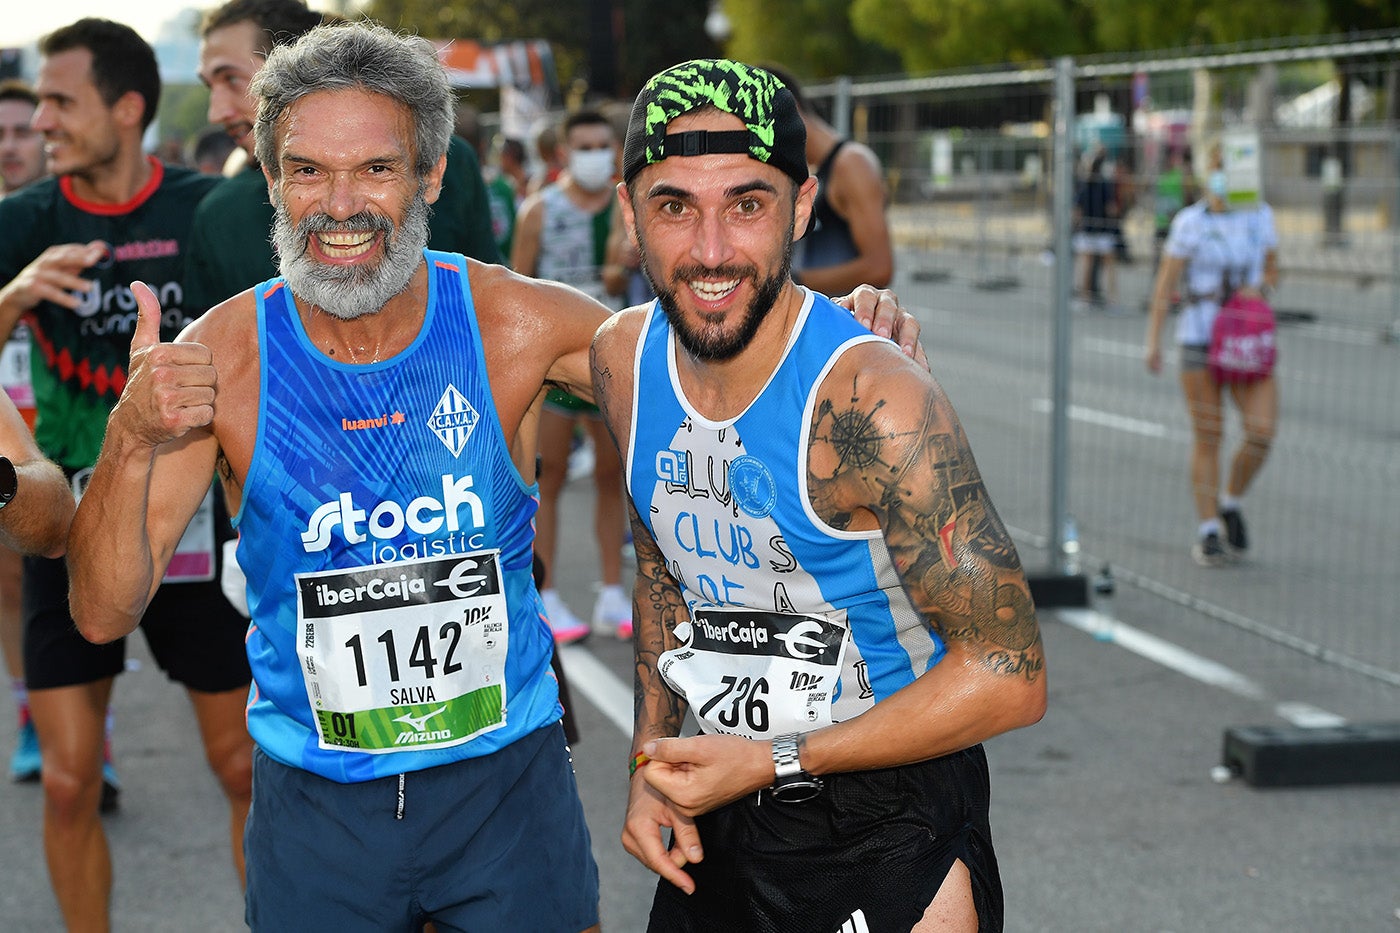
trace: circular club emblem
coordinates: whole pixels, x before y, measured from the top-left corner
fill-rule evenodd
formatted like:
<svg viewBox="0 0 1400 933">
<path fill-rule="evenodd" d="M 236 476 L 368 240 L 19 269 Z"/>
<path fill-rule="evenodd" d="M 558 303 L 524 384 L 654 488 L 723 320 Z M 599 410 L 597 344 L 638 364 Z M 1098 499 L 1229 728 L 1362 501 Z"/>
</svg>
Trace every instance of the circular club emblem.
<svg viewBox="0 0 1400 933">
<path fill-rule="evenodd" d="M 729 486 L 735 501 L 744 512 L 755 518 L 764 518 L 770 514 L 776 503 L 776 487 L 772 474 L 762 462 L 753 457 L 744 455 L 731 462 L 729 469 Z"/>
</svg>

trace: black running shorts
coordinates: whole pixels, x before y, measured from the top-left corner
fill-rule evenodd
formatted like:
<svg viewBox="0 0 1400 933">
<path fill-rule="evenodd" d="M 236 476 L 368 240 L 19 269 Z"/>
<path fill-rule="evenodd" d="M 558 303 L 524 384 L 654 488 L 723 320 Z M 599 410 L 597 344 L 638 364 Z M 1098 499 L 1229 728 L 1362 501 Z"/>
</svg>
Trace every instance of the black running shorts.
<svg viewBox="0 0 1400 933">
<path fill-rule="evenodd" d="M 170 679 L 199 692 L 220 692 L 247 687 L 252 680 L 244 642 L 249 623 L 227 600 L 219 583 L 223 559 L 221 542 L 231 537 L 221 496 L 216 496 L 215 578 L 208 582 L 167 584 L 160 587 L 143 617 L 140 627 L 155 661 Z M 25 556 L 23 575 L 24 660 L 26 684 L 32 690 L 80 685 L 114 676 L 123 670 L 125 662 L 125 638 L 103 645 L 90 644 L 78 631 L 69 611 L 67 567 L 64 560 Z"/>
<path fill-rule="evenodd" d="M 764 793 L 747 797 L 696 819 L 705 856 L 699 864 L 686 866 L 696 883 L 696 892 L 689 897 L 664 879 L 659 882 L 650 918 L 650 931 L 752 931 L 756 933 L 828 933 L 853 930 L 874 933 L 907 933 L 920 919 L 956 860 L 968 866 L 981 931 L 1001 931 L 1003 915 L 1002 890 L 989 827 L 989 784 L 986 757 L 981 745 L 931 761 L 884 770 L 827 775 L 823 792 L 809 802 L 784 804 Z"/>
</svg>

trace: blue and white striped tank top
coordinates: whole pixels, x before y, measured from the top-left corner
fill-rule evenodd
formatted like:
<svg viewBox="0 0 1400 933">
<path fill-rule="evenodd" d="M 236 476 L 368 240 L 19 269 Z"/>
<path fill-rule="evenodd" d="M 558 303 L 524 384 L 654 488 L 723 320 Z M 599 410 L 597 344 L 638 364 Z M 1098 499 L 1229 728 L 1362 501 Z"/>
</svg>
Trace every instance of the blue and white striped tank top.
<svg viewBox="0 0 1400 933">
<path fill-rule="evenodd" d="M 661 669 L 671 686 L 684 694 L 705 730 L 761 737 L 814 728 L 852 718 L 909 683 L 943 657 L 946 648 L 907 601 L 880 532 L 836 530 L 818 518 L 806 490 L 808 435 L 820 382 L 840 355 L 855 344 L 877 339 L 832 302 L 809 292 L 785 355 L 757 398 L 737 417 L 720 423 L 705 418 L 685 398 L 677 376 L 673 332 L 660 306 L 654 302 L 638 349 L 627 481 L 639 514 L 659 545 L 691 608 L 692 622 L 677 628 L 683 646 L 662 656 Z"/>
</svg>

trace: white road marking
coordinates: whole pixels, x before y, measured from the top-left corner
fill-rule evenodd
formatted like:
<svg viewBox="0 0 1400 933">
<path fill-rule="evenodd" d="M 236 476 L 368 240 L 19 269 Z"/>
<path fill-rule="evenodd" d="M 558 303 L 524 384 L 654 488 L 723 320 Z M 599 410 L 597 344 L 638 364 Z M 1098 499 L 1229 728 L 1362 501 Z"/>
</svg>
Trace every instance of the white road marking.
<svg viewBox="0 0 1400 933">
<path fill-rule="evenodd" d="M 615 725 L 626 736 L 632 736 L 634 722 L 632 689 L 617 677 L 587 649 L 580 645 L 567 645 L 559 649 L 566 670 L 570 689 L 584 696 Z"/>
<path fill-rule="evenodd" d="M 1281 717 L 1300 727 L 1307 728 L 1332 728 L 1345 725 L 1347 721 L 1344 717 L 1301 702 L 1284 702 L 1276 705 L 1276 710 Z"/>
<path fill-rule="evenodd" d="M 1113 617 L 1091 609 L 1058 609 L 1054 612 L 1061 621 L 1102 641 L 1110 642 L 1158 664 L 1202 683 L 1220 688 L 1250 700 L 1270 700 L 1267 691 L 1252 680 L 1228 667 L 1200 656 L 1155 636 L 1134 628 Z M 1345 718 L 1305 703 L 1289 701 L 1274 702 L 1274 712 L 1293 725 L 1304 728 L 1332 727 L 1345 724 Z"/>
<path fill-rule="evenodd" d="M 1129 417 L 1078 405 L 1070 405 L 1068 414 L 1071 420 L 1092 424 L 1142 436 L 1156 438 L 1171 437 L 1174 432 L 1162 423 Z M 1052 407 L 1049 399 L 1041 398 L 1032 401 L 1031 408 L 1038 413 L 1049 413 Z"/>
<path fill-rule="evenodd" d="M 1133 627 L 1109 615 L 1090 609 L 1058 609 L 1054 611 L 1060 620 L 1098 640 L 1112 643 L 1160 665 L 1205 684 L 1216 687 L 1250 700 L 1270 701 L 1269 693 L 1256 682 L 1226 666 L 1197 655 L 1181 647 Z M 589 701 L 625 735 L 631 735 L 633 727 L 633 701 L 631 689 L 582 645 L 569 645 L 559 649 L 568 673 L 570 687 Z M 1275 701 L 1274 710 L 1280 718 L 1302 728 L 1335 727 L 1347 723 L 1346 718 L 1308 704 L 1294 701 Z"/>
</svg>

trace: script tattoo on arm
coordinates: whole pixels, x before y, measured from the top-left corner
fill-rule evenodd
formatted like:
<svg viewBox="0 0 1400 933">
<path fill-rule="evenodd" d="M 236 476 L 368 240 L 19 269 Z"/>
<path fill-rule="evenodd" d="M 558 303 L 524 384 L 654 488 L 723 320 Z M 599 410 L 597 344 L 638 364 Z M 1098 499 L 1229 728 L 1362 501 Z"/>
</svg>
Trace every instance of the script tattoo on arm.
<svg viewBox="0 0 1400 933">
<path fill-rule="evenodd" d="M 675 626 L 689 617 L 682 593 L 674 578 L 666 568 L 664 556 L 639 518 L 630 500 L 629 505 L 637 567 L 637 582 L 634 599 L 639 616 L 635 630 L 634 712 L 638 742 L 679 735 L 686 708 L 684 701 L 666 683 L 660 672 L 661 654 L 680 645 L 674 633 Z"/>
<path fill-rule="evenodd" d="M 674 634 L 675 626 L 689 617 L 681 590 L 666 566 L 664 556 L 640 518 L 629 494 L 627 502 L 637 566 L 634 588 L 634 744 L 639 745 L 653 738 L 679 736 L 686 708 L 685 703 L 666 683 L 659 670 L 661 654 L 681 644 Z M 595 399 L 612 439 L 625 461 L 627 450 L 624 440 L 630 429 L 628 406 L 617 406 L 617 397 L 627 398 L 632 392 L 601 357 L 596 340 L 590 355 Z"/>
<path fill-rule="evenodd" d="M 916 392 L 903 378 L 891 384 L 863 375 L 852 377 L 848 398 L 833 393 L 817 405 L 809 436 L 808 480 L 814 507 L 833 527 L 848 528 L 861 508 L 873 513 L 881 528 L 890 555 L 908 597 L 932 630 L 946 642 L 961 642 L 990 670 L 1035 681 L 1043 672 L 1043 650 L 1033 604 L 1015 546 L 988 497 L 962 427 L 942 390 L 934 382 Z"/>
<path fill-rule="evenodd" d="M 615 446 L 622 450 L 614 428 L 612 415 L 611 392 L 615 389 L 613 374 L 607 364 L 600 360 L 596 347 L 590 349 L 590 366 L 595 398 L 595 403 L 598 408 Z"/>
</svg>

